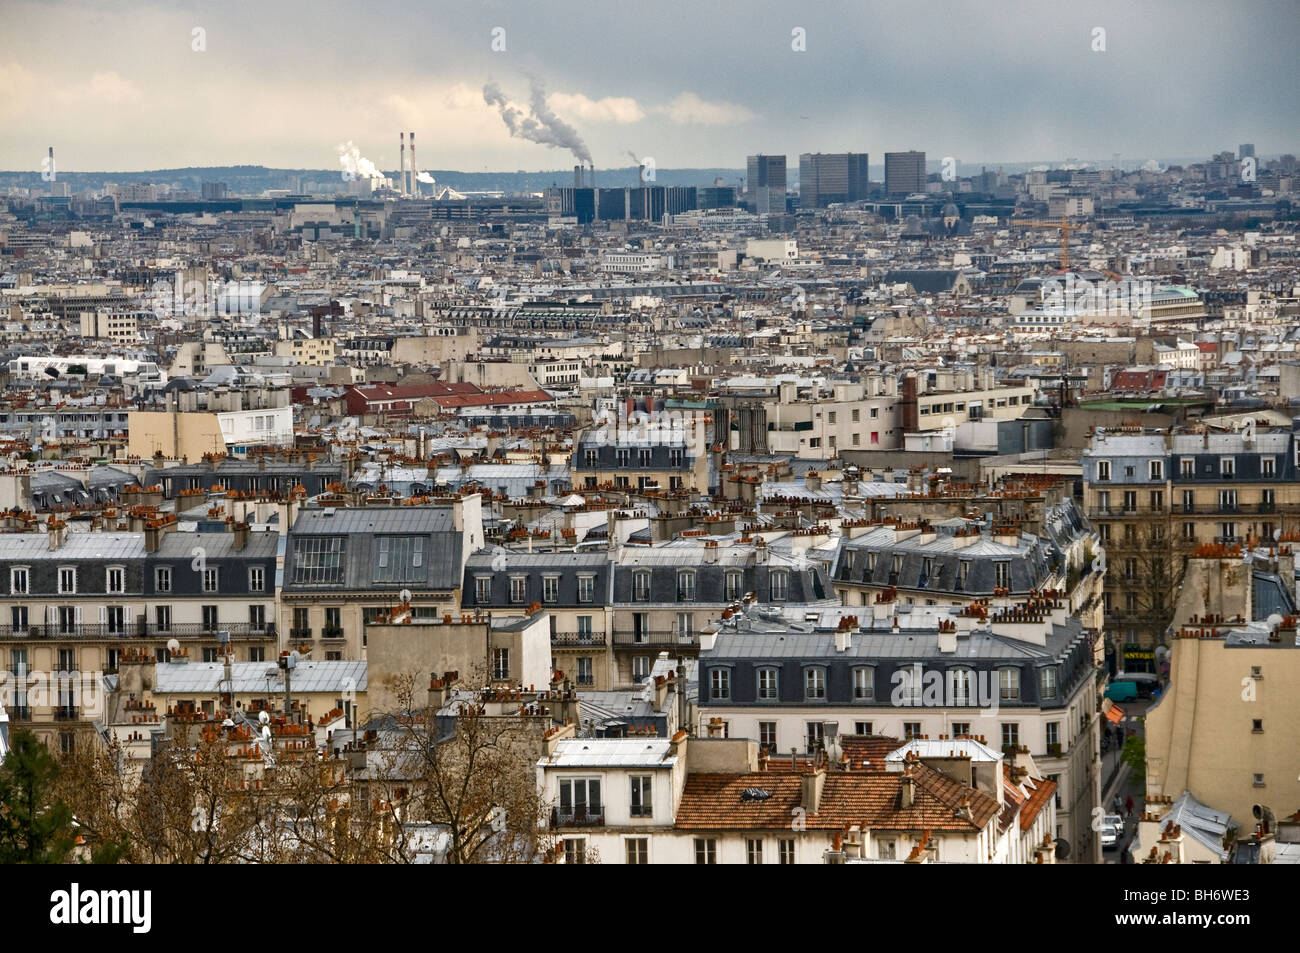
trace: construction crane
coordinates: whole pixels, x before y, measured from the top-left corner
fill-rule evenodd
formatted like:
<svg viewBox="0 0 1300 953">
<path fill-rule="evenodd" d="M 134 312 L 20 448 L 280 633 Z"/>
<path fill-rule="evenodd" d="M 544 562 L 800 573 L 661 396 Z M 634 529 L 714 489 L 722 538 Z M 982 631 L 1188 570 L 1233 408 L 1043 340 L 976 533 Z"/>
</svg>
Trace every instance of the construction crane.
<svg viewBox="0 0 1300 953">
<path fill-rule="evenodd" d="M 1086 227 L 1082 225 L 1070 225 L 1066 216 L 1062 216 L 1059 222 L 1051 221 L 1023 220 L 1011 220 L 1009 224 L 1015 226 L 1060 228 L 1061 244 L 1061 253 L 1060 264 L 1061 270 L 1068 270 L 1069 264 L 1069 232 L 1073 230 L 1080 230 Z"/>
</svg>

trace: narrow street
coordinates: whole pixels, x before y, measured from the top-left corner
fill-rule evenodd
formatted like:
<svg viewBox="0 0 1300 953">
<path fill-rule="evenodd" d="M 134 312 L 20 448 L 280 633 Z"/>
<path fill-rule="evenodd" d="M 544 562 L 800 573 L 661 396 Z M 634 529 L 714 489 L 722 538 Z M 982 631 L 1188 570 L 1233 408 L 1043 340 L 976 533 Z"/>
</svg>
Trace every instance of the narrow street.
<svg viewBox="0 0 1300 953">
<path fill-rule="evenodd" d="M 1128 765 L 1121 763 L 1122 745 L 1112 744 L 1102 755 L 1102 776 L 1103 782 L 1102 805 L 1107 813 L 1119 813 L 1124 819 L 1124 830 L 1117 847 L 1103 850 L 1103 863 L 1114 864 L 1137 861 L 1135 857 L 1125 860 L 1125 854 L 1130 852 L 1137 827 L 1137 820 L 1144 809 L 1145 777 L 1135 774 Z M 1120 725 L 1127 735 L 1143 736 L 1144 726 L 1140 720 L 1154 701 L 1149 698 L 1121 703 L 1125 716 Z M 1115 812 L 1114 801 L 1117 795 L 1122 804 L 1132 797 L 1133 809 L 1130 815 L 1122 808 Z"/>
</svg>

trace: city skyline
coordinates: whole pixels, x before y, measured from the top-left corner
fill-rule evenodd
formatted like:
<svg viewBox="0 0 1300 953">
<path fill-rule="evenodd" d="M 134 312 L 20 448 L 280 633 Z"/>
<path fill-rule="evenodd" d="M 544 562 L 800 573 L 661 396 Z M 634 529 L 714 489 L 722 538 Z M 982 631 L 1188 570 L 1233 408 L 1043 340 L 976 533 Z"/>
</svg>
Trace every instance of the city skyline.
<svg viewBox="0 0 1300 953">
<path fill-rule="evenodd" d="M 746 153 L 925 151 L 932 161 L 949 154 L 968 167 L 999 162 L 1207 157 L 1242 142 L 1257 142 L 1261 156 L 1296 152 L 1297 107 L 1289 99 L 1300 73 L 1287 51 L 1300 30 L 1300 10 L 1284 7 L 1267 20 L 1209 4 L 1149 4 L 1137 13 L 1120 4 L 1094 4 L 1086 11 L 1042 11 L 1030 3 L 1005 4 L 992 13 L 974 4 L 950 3 L 938 32 L 932 14 L 831 4 L 813 11 L 775 2 L 739 11 L 718 5 L 663 4 L 652 19 L 562 2 L 539 8 L 422 6 L 398 2 L 370 7 L 359 29 L 353 9 L 333 3 L 258 9 L 244 3 L 173 11 L 148 3 L 122 3 L 108 10 L 76 3 L 12 5 L 8 18 L 13 27 L 0 41 L 0 116 L 11 131 L 0 146 L 0 169 L 37 169 L 50 143 L 57 145 L 61 169 L 112 172 L 235 164 L 311 169 L 331 168 L 341 143 L 352 141 L 380 168 L 397 168 L 397 130 L 419 131 L 422 167 L 476 171 L 565 168 L 574 161 L 567 149 L 514 137 L 483 91 L 494 84 L 504 103 L 526 115 L 537 82 L 544 108 L 577 136 L 598 167 L 626 167 L 629 155 L 653 158 L 661 168 L 737 167 Z M 1229 51 L 1242 49 L 1272 68 L 1265 74 Z"/>
</svg>

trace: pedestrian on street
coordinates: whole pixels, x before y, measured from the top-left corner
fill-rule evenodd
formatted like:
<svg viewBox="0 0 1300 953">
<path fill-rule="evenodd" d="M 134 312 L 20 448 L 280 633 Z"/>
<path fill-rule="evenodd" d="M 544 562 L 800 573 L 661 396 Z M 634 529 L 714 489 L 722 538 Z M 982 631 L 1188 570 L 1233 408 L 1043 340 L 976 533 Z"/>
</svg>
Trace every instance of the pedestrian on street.
<svg viewBox="0 0 1300 953">
<path fill-rule="evenodd" d="M 1113 812 L 1117 814 L 1121 811 L 1123 804 L 1120 795 L 1116 794 L 1113 800 Z"/>
<path fill-rule="evenodd" d="M 1134 809 L 1134 803 L 1132 795 L 1130 795 L 1126 798 L 1125 805 L 1127 815 L 1131 817 Z"/>
</svg>

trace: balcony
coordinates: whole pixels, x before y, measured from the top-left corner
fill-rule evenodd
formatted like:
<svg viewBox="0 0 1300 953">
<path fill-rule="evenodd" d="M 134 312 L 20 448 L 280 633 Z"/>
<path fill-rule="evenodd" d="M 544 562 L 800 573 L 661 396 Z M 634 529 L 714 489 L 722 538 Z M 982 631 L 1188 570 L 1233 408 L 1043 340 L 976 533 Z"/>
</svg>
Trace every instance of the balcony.
<svg viewBox="0 0 1300 953">
<path fill-rule="evenodd" d="M 135 624 L 123 627 L 109 624 L 84 624 L 71 626 L 38 624 L 23 626 L 0 626 L 0 640 L 48 639 L 53 640 L 96 639 L 112 639 L 129 640 L 137 638 L 217 640 L 218 632 L 229 632 L 231 639 L 276 639 L 276 629 L 274 623 L 259 625 L 247 623 L 221 623 L 215 627 L 200 623 L 183 623 L 164 626 Z"/>
<path fill-rule="evenodd" d="M 673 646 L 682 647 L 692 647 L 698 649 L 699 645 L 699 634 L 694 632 L 682 634 L 676 632 L 650 631 L 644 631 L 637 632 L 614 632 L 614 645 L 621 648 L 642 646 L 649 647 L 666 647 Z"/>
<path fill-rule="evenodd" d="M 594 646 L 602 646 L 606 644 L 606 634 L 591 632 L 565 632 L 551 634 L 551 645 L 560 647 L 569 646 L 585 647 Z"/>
<path fill-rule="evenodd" d="M 594 807 L 554 808 L 552 812 L 552 827 L 603 827 L 605 823 L 603 809 L 599 806 Z"/>
<path fill-rule="evenodd" d="M 333 626 L 327 625 L 322 628 L 322 640 L 343 640 L 345 637 L 343 628 L 340 626 Z"/>
<path fill-rule="evenodd" d="M 54 713 L 56 721 L 75 721 L 79 719 L 78 709 L 74 706 L 61 705 L 55 708 Z"/>
<path fill-rule="evenodd" d="M 291 627 L 290 632 L 290 642 L 312 641 L 313 637 L 313 629 L 309 627 L 302 628 L 298 627 Z"/>
</svg>

